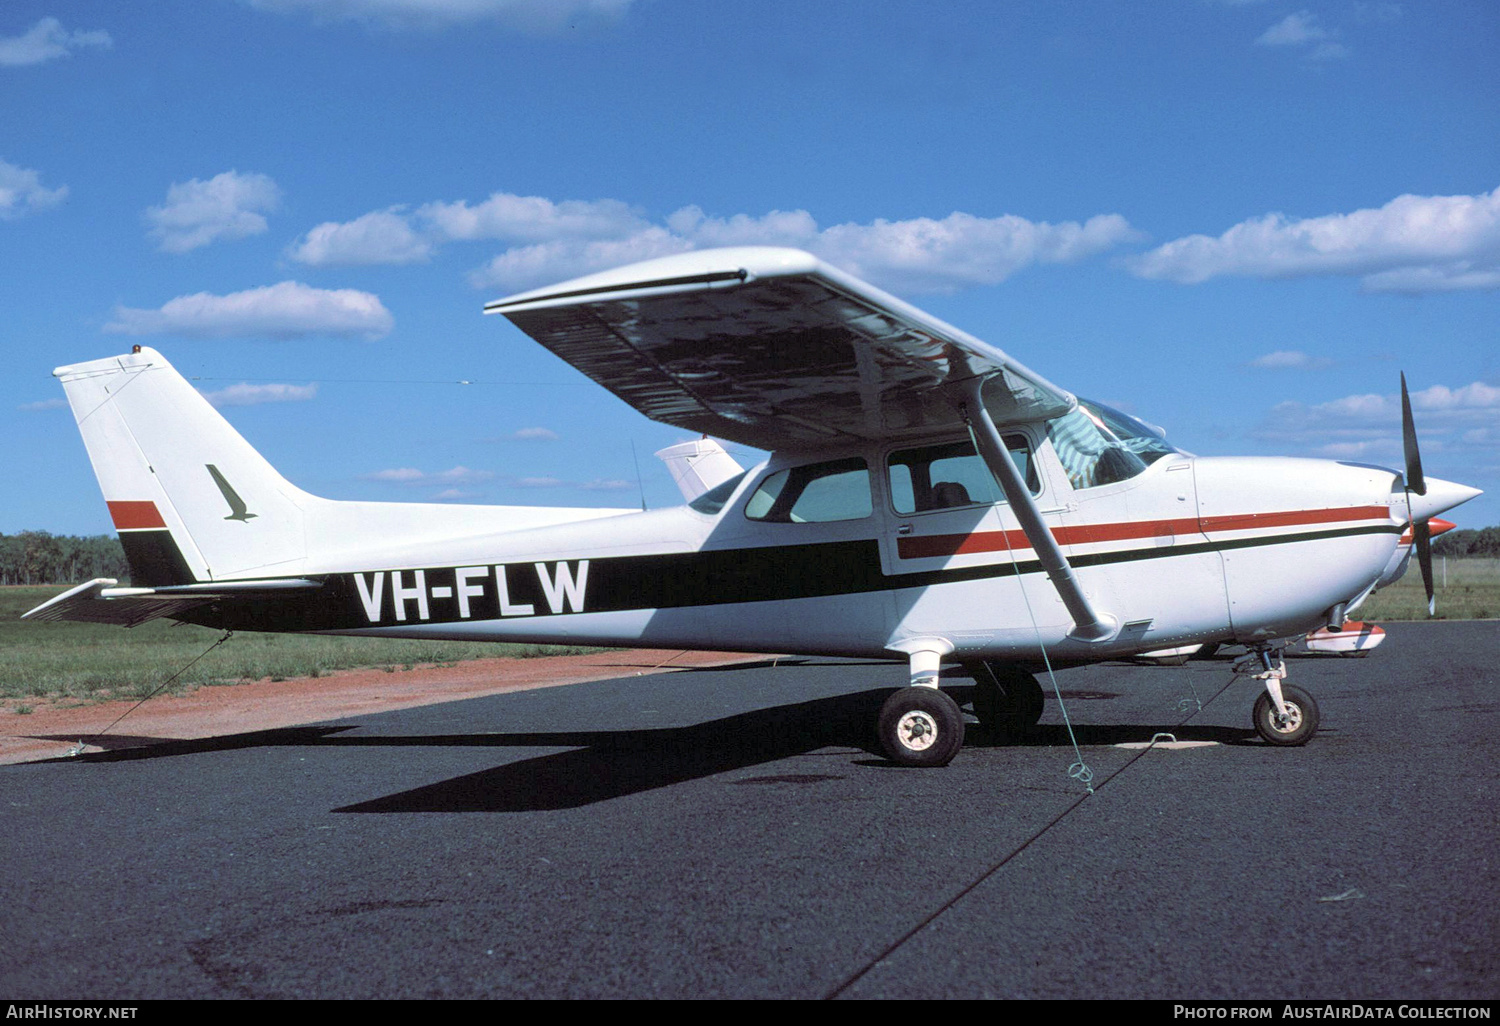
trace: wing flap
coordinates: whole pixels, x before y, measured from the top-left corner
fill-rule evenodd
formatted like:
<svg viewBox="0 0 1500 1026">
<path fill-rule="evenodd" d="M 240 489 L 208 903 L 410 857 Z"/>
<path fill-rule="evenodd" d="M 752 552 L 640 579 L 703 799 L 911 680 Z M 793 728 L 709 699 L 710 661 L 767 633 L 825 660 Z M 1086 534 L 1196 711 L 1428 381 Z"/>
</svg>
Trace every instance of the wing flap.
<svg viewBox="0 0 1500 1026">
<path fill-rule="evenodd" d="M 961 383 L 980 376 L 991 380 L 985 394 L 998 424 L 1055 417 L 1073 407 L 1075 399 L 993 347 L 800 251 L 748 247 L 692 252 L 615 270 L 491 303 L 485 311 L 501 313 L 537 341 L 653 420 L 765 449 L 820 445 L 836 440 L 896 438 L 962 423 L 954 401 Z"/>
</svg>

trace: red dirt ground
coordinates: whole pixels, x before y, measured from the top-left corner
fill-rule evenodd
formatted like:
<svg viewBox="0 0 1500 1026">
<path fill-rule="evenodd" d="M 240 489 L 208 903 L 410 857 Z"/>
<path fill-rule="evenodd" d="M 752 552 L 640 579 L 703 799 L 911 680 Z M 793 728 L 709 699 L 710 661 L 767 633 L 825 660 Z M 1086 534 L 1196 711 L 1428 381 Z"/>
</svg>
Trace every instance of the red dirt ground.
<svg viewBox="0 0 1500 1026">
<path fill-rule="evenodd" d="M 0 713 L 0 765 L 68 755 L 83 740 L 90 751 L 127 746 L 111 742 L 111 734 L 138 744 L 140 738 L 198 739 L 292 726 L 515 691 L 692 667 L 719 666 L 770 657 L 719 652 L 676 652 L 664 650 L 614 650 L 586 655 L 521 659 L 503 658 L 474 660 L 444 667 L 419 666 L 411 670 L 364 669 L 335 671 L 321 677 L 204 687 L 186 696 L 159 696 L 146 701 L 100 739 L 95 737 L 135 704 L 136 699 L 69 707 L 39 701 L 31 714 Z"/>
</svg>

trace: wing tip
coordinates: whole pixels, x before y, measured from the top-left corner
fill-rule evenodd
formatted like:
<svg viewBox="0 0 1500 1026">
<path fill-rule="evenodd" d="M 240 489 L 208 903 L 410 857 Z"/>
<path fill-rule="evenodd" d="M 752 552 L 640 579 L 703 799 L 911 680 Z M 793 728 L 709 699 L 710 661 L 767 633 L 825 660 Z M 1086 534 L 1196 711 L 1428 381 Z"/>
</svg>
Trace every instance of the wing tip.
<svg viewBox="0 0 1500 1026">
<path fill-rule="evenodd" d="M 587 301 L 590 296 L 602 299 L 666 290 L 729 286 L 761 278 L 811 274 L 827 269 L 818 258 L 804 251 L 787 247 L 748 246 L 693 250 L 651 259 L 587 275 L 494 300 L 484 306 L 485 313 L 503 313 L 555 303 Z"/>
</svg>

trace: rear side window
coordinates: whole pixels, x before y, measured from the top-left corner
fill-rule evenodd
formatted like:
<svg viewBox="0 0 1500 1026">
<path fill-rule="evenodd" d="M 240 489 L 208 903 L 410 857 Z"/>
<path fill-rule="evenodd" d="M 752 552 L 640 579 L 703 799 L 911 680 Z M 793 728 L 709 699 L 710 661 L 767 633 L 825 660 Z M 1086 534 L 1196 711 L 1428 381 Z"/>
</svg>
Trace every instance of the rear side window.
<svg viewBox="0 0 1500 1026">
<path fill-rule="evenodd" d="M 738 487 L 746 473 L 742 472 L 701 495 L 687 504 L 699 513 L 711 515 L 719 513 Z"/>
<path fill-rule="evenodd" d="M 999 487 L 969 439 L 956 442 L 897 451 L 888 458 L 888 473 L 893 507 L 897 513 L 908 514 L 1005 501 Z M 1028 441 L 1021 435 L 1005 435 L 1004 442 L 1020 475 L 1034 495 L 1041 490 Z"/>
<path fill-rule="evenodd" d="M 746 516 L 752 520 L 787 523 L 820 523 L 864 519 L 872 514 L 872 504 L 868 466 L 863 458 L 847 459 L 786 469 L 771 475 L 762 482 L 746 504 Z"/>
</svg>

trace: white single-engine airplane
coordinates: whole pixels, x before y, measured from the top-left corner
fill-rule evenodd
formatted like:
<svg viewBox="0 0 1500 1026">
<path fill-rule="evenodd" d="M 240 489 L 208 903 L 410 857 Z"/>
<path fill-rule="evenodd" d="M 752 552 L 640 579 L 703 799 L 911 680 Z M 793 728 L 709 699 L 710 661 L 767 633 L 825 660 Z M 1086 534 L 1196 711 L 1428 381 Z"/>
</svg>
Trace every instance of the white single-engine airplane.
<svg viewBox="0 0 1500 1026">
<path fill-rule="evenodd" d="M 797 250 L 753 247 L 690 252 L 569 281 L 486 305 L 649 418 L 774 453 L 765 463 L 716 483 L 686 481 L 687 505 L 651 511 L 352 502 L 318 499 L 284 480 L 158 352 L 138 346 L 131 354 L 57 369 L 130 563 L 132 587 L 95 579 L 25 614 L 28 618 L 136 624 L 159 617 L 236 630 L 744 650 L 908 660 L 911 683 L 887 700 L 877 723 L 881 746 L 898 764 L 946 765 L 961 748 L 965 723 L 958 704 L 938 687 L 943 662 L 961 663 L 976 678 L 975 715 L 994 730 L 1028 730 L 1041 716 L 1044 695 L 1032 671 L 1199 643 L 1240 642 L 1259 654 L 1263 689 L 1252 714 L 1258 734 L 1275 745 L 1303 744 L 1317 728 L 1317 705 L 1305 691 L 1283 683 L 1282 645 L 1322 625 L 1337 625 L 1383 580 L 1408 524 L 1429 581 L 1428 520 L 1480 492 L 1422 476 L 1408 402 L 1404 416 L 1407 473 L 1336 460 L 1191 457 L 1140 421 L 1062 390 L 1000 350 Z"/>
</svg>

